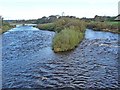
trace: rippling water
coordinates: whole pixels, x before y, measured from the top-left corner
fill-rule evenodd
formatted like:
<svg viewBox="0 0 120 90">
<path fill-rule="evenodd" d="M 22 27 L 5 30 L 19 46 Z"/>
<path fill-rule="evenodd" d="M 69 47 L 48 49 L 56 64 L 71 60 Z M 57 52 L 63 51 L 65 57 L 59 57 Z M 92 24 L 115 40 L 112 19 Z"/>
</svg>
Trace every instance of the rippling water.
<svg viewBox="0 0 120 90">
<path fill-rule="evenodd" d="M 94 39 L 103 39 L 114 40 L 118 40 L 118 38 L 120 35 L 109 32 L 107 32 L 95 31 L 88 29 L 87 29 L 85 33 L 85 38 L 87 39 L 91 39 L 89 40 Z"/>
<path fill-rule="evenodd" d="M 2 58 L 2 82 L 3 88 L 38 88 L 42 89 L 46 88 L 59 89 L 57 88 L 66 89 L 70 89 L 91 88 L 118 88 L 118 47 L 119 49 L 117 34 L 108 33 L 104 32 L 96 32 L 91 30 L 87 30 L 85 35 L 85 39 L 82 42 L 75 50 L 67 52 L 61 53 L 55 53 L 53 52 L 51 47 L 52 43 L 52 37 L 53 39 L 55 33 L 54 32 L 38 30 L 39 29 L 28 26 L 21 27 L 23 26 L 12 29 L 8 32 L 7 32 L 2 35 L 3 37 L 2 44 L 3 42 L 2 53 L 3 57 Z"/>
</svg>

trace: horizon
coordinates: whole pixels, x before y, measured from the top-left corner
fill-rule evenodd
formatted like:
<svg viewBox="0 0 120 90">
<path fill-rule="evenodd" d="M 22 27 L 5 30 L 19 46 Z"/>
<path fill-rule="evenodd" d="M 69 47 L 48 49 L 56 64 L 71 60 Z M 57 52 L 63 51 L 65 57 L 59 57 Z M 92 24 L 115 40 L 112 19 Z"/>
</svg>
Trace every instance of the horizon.
<svg viewBox="0 0 120 90">
<path fill-rule="evenodd" d="M 32 20 L 39 19 L 43 17 L 44 17 L 43 15 L 42 17 L 38 18 L 31 19 L 33 18 L 29 19 L 4 19 L 4 17 L 1 17 L 5 20 Z M 116 17 L 118 15 L 114 16 L 107 16 L 110 17 Z M 89 18 L 93 18 L 97 15 L 94 15 L 94 17 L 91 17 Z M 89 17 L 80 17 L 82 18 L 87 18 Z M 51 15 L 47 16 L 45 16 L 46 17 L 52 16 Z M 74 16 L 74 17 L 79 18 L 81 18 L 79 17 Z M 57 16 L 58 15 L 53 15 L 53 16 Z M 97 16 L 99 16 L 98 14 Z M 69 16 L 70 16 L 70 15 L 69 14 Z"/>
<path fill-rule="evenodd" d="M 102 16 L 117 16 L 118 14 L 118 0 L 92 0 L 92 2 L 88 0 L 83 0 L 85 1 L 79 0 L 62 0 L 58 1 L 54 0 L 21 0 L 14 0 L 6 1 L 8 0 L 3 0 L 1 1 L 0 2 L 0 17 L 1 15 L 4 19 L 5 20 L 24 20 L 35 19 L 42 18 L 44 16 L 49 17 L 47 16 L 54 15 L 58 15 L 62 16 L 62 12 L 64 12 L 64 16 L 74 16 L 80 18 L 84 17 L 89 18 L 94 18 L 95 15 Z"/>
</svg>

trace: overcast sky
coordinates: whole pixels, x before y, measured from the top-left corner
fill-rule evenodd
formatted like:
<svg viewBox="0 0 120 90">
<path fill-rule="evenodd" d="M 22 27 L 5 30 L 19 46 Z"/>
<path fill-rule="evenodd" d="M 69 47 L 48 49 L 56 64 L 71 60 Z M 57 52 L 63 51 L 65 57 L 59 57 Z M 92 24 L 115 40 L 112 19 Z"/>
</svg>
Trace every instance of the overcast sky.
<svg viewBox="0 0 120 90">
<path fill-rule="evenodd" d="M 66 13 L 64 14 L 65 16 L 67 15 L 79 17 L 88 17 L 88 18 L 96 16 L 94 15 L 111 16 L 116 16 L 118 13 L 118 4 L 119 0 L 0 0 L 0 16 L 1 14 L 4 18 L 5 19 L 34 19 L 41 18 L 43 16 L 58 15 L 62 15 L 62 12 Z"/>
</svg>

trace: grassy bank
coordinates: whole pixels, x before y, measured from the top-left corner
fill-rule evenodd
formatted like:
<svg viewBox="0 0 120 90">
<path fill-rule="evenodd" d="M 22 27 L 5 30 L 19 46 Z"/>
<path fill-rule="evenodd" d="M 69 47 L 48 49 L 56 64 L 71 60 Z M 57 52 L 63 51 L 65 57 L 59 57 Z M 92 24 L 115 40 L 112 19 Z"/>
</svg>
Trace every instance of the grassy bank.
<svg viewBox="0 0 120 90">
<path fill-rule="evenodd" d="M 46 24 L 38 24 L 37 27 L 38 28 L 42 30 L 48 30 L 53 31 L 55 26 L 54 23 L 48 23 Z"/>
<path fill-rule="evenodd" d="M 119 33 L 120 35 L 120 29 L 119 31 L 120 26 L 120 22 L 115 21 L 113 22 L 114 21 L 109 22 L 111 21 L 101 22 L 96 22 L 92 21 L 87 24 L 87 28 L 99 31 L 111 32 L 115 33 Z"/>
<path fill-rule="evenodd" d="M 5 22 L 3 22 L 3 24 L 1 28 L 0 33 L 1 34 L 9 30 L 10 29 L 15 27 L 16 26 L 11 26 L 9 23 Z"/>
</svg>

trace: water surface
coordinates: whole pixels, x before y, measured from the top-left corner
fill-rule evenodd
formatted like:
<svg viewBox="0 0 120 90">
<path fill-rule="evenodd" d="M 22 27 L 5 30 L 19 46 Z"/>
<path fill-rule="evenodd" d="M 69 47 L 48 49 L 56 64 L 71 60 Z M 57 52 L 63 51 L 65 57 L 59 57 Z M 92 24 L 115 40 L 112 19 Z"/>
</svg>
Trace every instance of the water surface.
<svg viewBox="0 0 120 90">
<path fill-rule="evenodd" d="M 88 39 L 92 40 L 93 39 L 103 39 L 114 40 L 118 40 L 118 36 L 120 36 L 120 35 L 109 32 L 104 32 L 98 31 L 94 31 L 90 29 L 87 29 L 85 33 L 85 38 Z"/>
<path fill-rule="evenodd" d="M 2 82 L 3 88 L 42 88 L 40 89 L 49 88 L 63 88 L 70 89 L 91 88 L 118 88 L 118 47 L 119 49 L 118 43 L 117 34 L 102 32 L 95 32 L 91 30 L 87 30 L 85 35 L 85 39 L 82 42 L 76 49 L 69 52 L 59 53 L 54 53 L 51 47 L 53 38 L 55 33 L 54 32 L 46 31 L 39 30 L 30 26 L 22 26 L 10 30 L 2 35 L 3 36 L 2 43 L 3 43 L 2 52 L 3 57 L 2 58 Z"/>
</svg>

